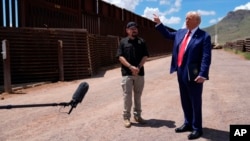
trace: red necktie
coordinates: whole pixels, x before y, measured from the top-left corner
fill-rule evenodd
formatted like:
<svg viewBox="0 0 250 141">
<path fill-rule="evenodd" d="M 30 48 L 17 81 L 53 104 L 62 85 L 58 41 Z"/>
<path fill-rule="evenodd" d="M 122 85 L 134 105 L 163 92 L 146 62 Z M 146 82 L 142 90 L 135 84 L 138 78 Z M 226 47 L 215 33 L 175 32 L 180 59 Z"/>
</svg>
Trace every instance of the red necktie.
<svg viewBox="0 0 250 141">
<path fill-rule="evenodd" d="M 181 46 L 180 47 L 178 55 L 178 62 L 177 63 L 179 67 L 181 66 L 184 54 L 186 46 L 187 46 L 187 42 L 189 37 L 191 33 L 191 31 L 189 31 L 182 42 Z"/>
</svg>

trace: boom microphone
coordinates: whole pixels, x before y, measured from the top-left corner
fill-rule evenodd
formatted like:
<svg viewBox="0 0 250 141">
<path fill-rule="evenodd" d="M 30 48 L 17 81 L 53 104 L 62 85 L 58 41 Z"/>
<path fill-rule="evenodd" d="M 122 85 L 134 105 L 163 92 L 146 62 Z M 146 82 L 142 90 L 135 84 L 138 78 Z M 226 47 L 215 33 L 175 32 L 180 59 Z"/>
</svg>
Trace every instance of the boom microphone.
<svg viewBox="0 0 250 141">
<path fill-rule="evenodd" d="M 39 104 L 34 104 L 18 105 L 9 105 L 1 106 L 0 104 L 0 109 L 5 109 L 20 108 L 37 107 L 54 106 L 62 106 L 66 107 L 67 106 L 71 106 L 71 108 L 69 112 L 67 113 L 70 114 L 74 107 L 75 109 L 77 105 L 77 104 L 82 102 L 83 99 L 87 92 L 89 87 L 88 83 L 84 82 L 80 83 L 80 84 L 77 89 L 73 95 L 72 99 L 71 101 L 66 103 L 67 102 L 55 103 Z"/>
<path fill-rule="evenodd" d="M 84 82 L 80 83 L 80 84 L 77 89 L 73 95 L 72 99 L 69 104 L 71 105 L 71 108 L 68 114 L 70 114 L 74 107 L 75 109 L 77 105 L 77 104 L 82 102 L 83 99 L 87 92 L 89 87 L 88 83 Z"/>
</svg>

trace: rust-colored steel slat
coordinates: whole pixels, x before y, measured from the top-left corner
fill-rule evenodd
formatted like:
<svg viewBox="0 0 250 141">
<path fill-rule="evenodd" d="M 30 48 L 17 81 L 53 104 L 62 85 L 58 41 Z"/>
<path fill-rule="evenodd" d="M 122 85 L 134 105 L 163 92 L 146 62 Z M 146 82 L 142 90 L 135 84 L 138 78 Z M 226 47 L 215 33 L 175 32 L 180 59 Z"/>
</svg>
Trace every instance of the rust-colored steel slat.
<svg viewBox="0 0 250 141">
<path fill-rule="evenodd" d="M 113 14 L 112 17 L 113 18 L 116 20 L 124 21 L 123 20 L 123 16 L 122 18 L 123 10 L 123 9 L 114 5 L 112 5 L 111 10 L 112 8 L 111 13 Z"/>
<path fill-rule="evenodd" d="M 43 80 L 52 81 L 57 80 L 52 78 L 58 78 L 58 73 L 57 58 L 54 57 L 57 56 L 57 40 L 51 36 L 50 36 L 48 31 L 44 30 L 21 29 L 17 29 L 7 28 L 8 34 L 3 35 L 5 39 L 9 41 L 10 49 L 11 64 L 11 68 L 12 82 L 15 83 L 30 82 L 45 81 Z"/>
<path fill-rule="evenodd" d="M 43 81 L 59 81 L 59 74 L 58 45 L 58 41 L 62 41 L 63 59 L 64 80 L 72 80 L 85 78 L 91 76 L 90 70 L 88 45 L 87 42 L 87 37 L 88 33 L 83 29 L 57 29 L 35 28 L 0 28 L 0 38 L 2 41 L 4 39 L 8 40 L 10 48 L 11 64 L 11 71 L 12 81 L 14 84 L 17 83 L 38 82 Z M 0 83 L 3 84 L 3 78 L 0 74 L 1 78 Z M 1 63 L 0 69 L 2 72 L 3 68 Z"/>
<path fill-rule="evenodd" d="M 130 21 L 135 21 L 135 17 L 136 15 L 130 11 L 129 11 L 125 9 L 123 9 L 123 16 L 124 20 L 126 23 Z"/>
<path fill-rule="evenodd" d="M 250 38 L 246 38 L 245 40 L 245 44 L 246 52 L 250 52 Z"/>
<path fill-rule="evenodd" d="M 117 63 L 117 59 L 115 58 L 117 50 L 118 45 L 118 41 L 117 37 L 98 36 L 96 36 L 96 39 L 95 46 L 98 51 L 100 62 L 101 67 L 108 66 Z"/>
<path fill-rule="evenodd" d="M 237 40 L 236 42 L 236 46 L 235 46 L 237 50 L 242 51 L 244 51 L 244 48 L 245 40 Z"/>
<path fill-rule="evenodd" d="M 90 34 L 100 34 L 99 27 L 98 16 L 96 15 L 86 13 L 82 13 L 82 28 L 87 29 Z"/>
<path fill-rule="evenodd" d="M 66 80 L 72 80 L 85 78 L 91 76 L 89 60 L 88 53 L 88 47 L 87 40 L 88 34 L 86 30 L 82 29 L 75 29 L 71 31 L 62 29 L 59 31 L 58 29 L 55 31 L 59 32 L 58 34 L 58 39 L 62 40 L 63 42 L 64 70 L 65 81 Z"/>
<path fill-rule="evenodd" d="M 101 67 L 100 55 L 96 45 L 96 36 L 93 34 L 89 34 L 88 37 L 89 57 L 91 68 L 90 66 L 91 70 L 90 70 L 92 75 L 97 73 L 99 68 Z"/>
<path fill-rule="evenodd" d="M 82 0 L 81 3 L 81 8 L 84 13 L 95 14 L 97 14 L 97 0 Z"/>
<path fill-rule="evenodd" d="M 24 27 L 40 27 L 61 28 L 59 27 L 68 28 L 80 28 L 81 26 L 81 0 L 75 0 L 71 1 L 67 0 L 59 0 L 61 1 L 55 0 L 51 1 L 47 0 L 35 0 L 37 1 L 30 0 L 26 0 L 21 2 L 20 5 L 20 10 L 21 26 Z"/>
<path fill-rule="evenodd" d="M 172 50 L 172 41 L 167 39 L 160 35 L 160 33 L 156 30 L 151 28 L 143 27 L 139 27 L 139 33 L 141 37 L 145 40 L 150 56 L 150 57 L 164 55 L 169 54 Z"/>
<path fill-rule="evenodd" d="M 105 17 L 112 17 L 113 13 L 112 12 L 112 8 L 111 10 L 112 6 L 112 5 L 108 3 L 103 1 L 99 1 L 98 6 L 98 15 L 101 15 Z"/>
<path fill-rule="evenodd" d="M 123 22 L 119 20 L 114 20 L 113 18 L 109 18 L 101 16 L 100 17 L 100 23 L 101 21 L 100 30 L 100 35 L 108 35 L 119 36 L 123 36 L 125 32 L 125 28 Z"/>
</svg>

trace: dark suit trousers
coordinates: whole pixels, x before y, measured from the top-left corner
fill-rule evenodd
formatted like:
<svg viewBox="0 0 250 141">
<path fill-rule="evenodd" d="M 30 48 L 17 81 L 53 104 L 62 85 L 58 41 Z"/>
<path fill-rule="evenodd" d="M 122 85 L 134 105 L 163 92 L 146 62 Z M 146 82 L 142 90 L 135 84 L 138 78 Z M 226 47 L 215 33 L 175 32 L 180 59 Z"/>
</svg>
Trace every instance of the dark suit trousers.
<svg viewBox="0 0 250 141">
<path fill-rule="evenodd" d="M 202 129 L 202 95 L 203 83 L 190 82 L 187 80 L 187 76 L 184 75 L 182 75 L 186 73 L 181 72 L 186 69 L 181 69 L 179 68 L 177 72 L 179 87 L 180 92 L 181 104 L 183 109 L 185 120 L 184 124 L 192 126 L 193 130 L 201 131 Z"/>
</svg>

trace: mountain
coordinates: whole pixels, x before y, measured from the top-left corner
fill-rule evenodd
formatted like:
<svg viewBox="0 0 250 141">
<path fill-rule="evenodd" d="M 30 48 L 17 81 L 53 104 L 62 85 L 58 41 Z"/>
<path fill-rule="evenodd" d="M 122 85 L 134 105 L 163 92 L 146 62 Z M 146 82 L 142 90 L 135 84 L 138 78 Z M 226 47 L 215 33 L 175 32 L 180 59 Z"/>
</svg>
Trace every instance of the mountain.
<svg viewBox="0 0 250 141">
<path fill-rule="evenodd" d="M 250 10 L 237 10 L 239 11 L 230 12 L 219 22 L 215 25 L 205 28 L 202 29 L 206 31 L 211 35 L 212 41 L 213 42 L 215 42 L 215 33 L 217 27 L 217 40 L 219 44 L 224 44 L 227 42 L 233 41 L 241 39 L 244 40 L 248 37 L 250 37 Z"/>
</svg>

